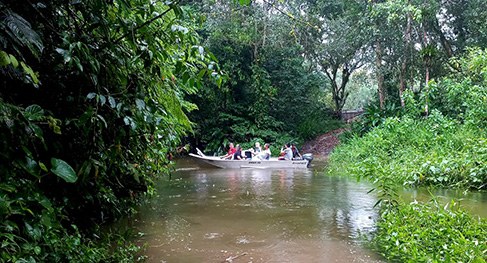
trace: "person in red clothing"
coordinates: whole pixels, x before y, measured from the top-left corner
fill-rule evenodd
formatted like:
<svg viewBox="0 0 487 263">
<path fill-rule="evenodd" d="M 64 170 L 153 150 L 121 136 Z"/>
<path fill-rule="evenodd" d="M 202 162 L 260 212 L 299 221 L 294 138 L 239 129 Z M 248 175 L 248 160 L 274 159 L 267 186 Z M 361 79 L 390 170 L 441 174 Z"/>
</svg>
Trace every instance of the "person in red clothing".
<svg viewBox="0 0 487 263">
<path fill-rule="evenodd" d="M 230 143 L 229 145 L 229 149 L 226 155 L 219 157 L 222 159 L 232 159 L 237 149 L 235 148 L 233 143 Z"/>
</svg>

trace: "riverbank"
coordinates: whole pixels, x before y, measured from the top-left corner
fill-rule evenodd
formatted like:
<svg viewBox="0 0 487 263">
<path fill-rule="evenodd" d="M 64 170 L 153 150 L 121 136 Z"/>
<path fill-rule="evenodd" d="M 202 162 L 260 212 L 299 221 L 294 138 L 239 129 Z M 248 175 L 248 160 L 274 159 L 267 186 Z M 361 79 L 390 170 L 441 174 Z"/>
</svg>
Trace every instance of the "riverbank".
<svg viewBox="0 0 487 263">
<path fill-rule="evenodd" d="M 322 159 L 326 160 L 332 151 L 340 142 L 339 135 L 348 130 L 347 128 L 340 128 L 328 132 L 317 137 L 313 140 L 307 142 L 302 146 L 301 153 L 311 153 L 316 157 L 314 158 Z"/>
<path fill-rule="evenodd" d="M 432 194 L 428 201 L 412 200 L 404 200 L 397 194 L 404 187 L 414 189 L 421 187 L 431 187 L 447 189 L 455 188 L 466 191 L 485 190 L 485 166 L 487 143 L 482 132 L 466 126 L 452 126 L 446 119 L 431 115 L 428 119 L 394 118 L 387 119 L 384 124 L 361 137 L 354 137 L 336 148 L 330 156 L 328 170 L 330 174 L 346 175 L 375 183 L 375 191 L 380 203 L 380 217 L 377 222 L 372 244 L 386 259 L 397 262 L 485 262 L 487 251 L 487 240 L 485 236 L 486 220 L 465 211 L 458 201 L 452 200 L 444 204 L 440 202 Z"/>
</svg>

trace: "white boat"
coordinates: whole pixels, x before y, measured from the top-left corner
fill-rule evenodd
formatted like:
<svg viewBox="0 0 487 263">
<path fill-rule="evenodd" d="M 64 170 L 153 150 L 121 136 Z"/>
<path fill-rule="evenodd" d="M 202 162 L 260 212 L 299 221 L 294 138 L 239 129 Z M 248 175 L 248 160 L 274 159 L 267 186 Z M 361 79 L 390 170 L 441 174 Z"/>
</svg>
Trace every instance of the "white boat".
<svg viewBox="0 0 487 263">
<path fill-rule="evenodd" d="M 303 159 L 297 160 L 279 160 L 276 158 L 271 158 L 268 160 L 262 160 L 254 158 L 250 159 L 238 160 L 221 159 L 220 157 L 216 156 L 208 156 L 204 154 L 197 148 L 197 154 L 190 153 L 189 155 L 201 161 L 213 166 L 221 168 L 239 169 L 240 168 L 258 168 L 262 169 L 283 168 L 307 168 L 313 158 L 311 154 L 307 154 L 303 155 Z"/>
</svg>

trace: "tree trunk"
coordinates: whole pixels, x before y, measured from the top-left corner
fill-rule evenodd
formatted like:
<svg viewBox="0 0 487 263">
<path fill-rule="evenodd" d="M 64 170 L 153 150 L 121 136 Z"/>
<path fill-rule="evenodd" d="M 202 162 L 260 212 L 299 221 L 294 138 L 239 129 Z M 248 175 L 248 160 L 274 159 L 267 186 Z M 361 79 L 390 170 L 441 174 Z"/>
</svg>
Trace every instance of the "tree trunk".
<svg viewBox="0 0 487 263">
<path fill-rule="evenodd" d="M 403 94 L 406 89 L 407 84 L 406 79 L 407 69 L 410 53 L 411 55 L 411 15 L 408 11 L 407 16 L 407 22 L 405 36 L 405 50 L 400 72 L 400 81 L 399 94 L 401 106 L 404 108 L 405 106 L 404 97 L 403 99 Z"/>
<path fill-rule="evenodd" d="M 338 92 L 339 89 L 336 80 L 338 67 L 336 66 L 332 66 L 331 71 L 330 73 L 328 70 L 329 69 L 325 69 L 326 76 L 328 77 L 331 83 L 332 87 L 332 97 L 335 104 L 335 110 L 338 115 L 339 111 L 339 107 Z"/>
<path fill-rule="evenodd" d="M 432 46 L 430 46 L 430 40 L 427 34 L 426 27 L 425 29 L 424 23 L 422 27 L 423 32 L 424 50 L 423 55 L 425 71 L 425 104 L 424 108 L 425 116 L 429 116 L 429 99 L 428 101 L 429 95 L 429 87 L 430 71 L 431 63 L 433 55 Z"/>
<path fill-rule="evenodd" d="M 407 66 L 407 64 L 405 60 L 404 59 L 401 66 L 400 77 L 399 95 L 400 99 L 401 107 L 405 108 L 405 104 L 404 100 L 403 95 L 406 88 L 406 82 L 405 78 Z"/>
<path fill-rule="evenodd" d="M 385 103 L 385 98 L 384 81 L 384 77 L 382 71 L 382 46 L 379 40 L 377 40 L 376 45 L 375 52 L 376 50 L 376 69 L 378 88 L 378 92 L 380 107 L 382 109 L 384 109 Z"/>
<path fill-rule="evenodd" d="M 436 25 L 434 26 L 434 30 L 436 31 L 440 38 L 440 42 L 448 57 L 451 58 L 453 55 L 453 51 L 451 45 L 447 39 L 444 34 L 441 30 L 438 20 L 436 18 Z"/>
<path fill-rule="evenodd" d="M 342 69 L 341 83 L 340 88 L 340 102 L 339 109 L 341 113 L 347 98 L 349 94 L 350 93 L 346 92 L 346 85 L 348 84 L 352 71 L 347 67 L 349 66 L 344 65 Z"/>
<path fill-rule="evenodd" d="M 425 115 L 428 116 L 429 114 L 429 110 L 428 106 L 429 102 L 428 97 L 429 99 L 429 83 L 430 73 L 429 66 L 430 62 L 429 59 L 428 59 L 425 64 L 425 79 L 426 83 L 425 88 L 425 106 L 424 111 L 425 109 Z"/>
<path fill-rule="evenodd" d="M 332 87 L 332 95 L 335 106 L 335 112 L 338 117 L 341 117 L 341 112 L 343 108 L 347 98 L 349 94 L 346 90 L 346 86 L 350 78 L 352 71 L 345 65 L 342 66 L 341 77 L 341 81 L 339 85 L 337 77 L 340 65 L 332 65 L 330 71 L 326 70 L 324 71 L 326 75 L 329 79 L 331 83 Z"/>
</svg>

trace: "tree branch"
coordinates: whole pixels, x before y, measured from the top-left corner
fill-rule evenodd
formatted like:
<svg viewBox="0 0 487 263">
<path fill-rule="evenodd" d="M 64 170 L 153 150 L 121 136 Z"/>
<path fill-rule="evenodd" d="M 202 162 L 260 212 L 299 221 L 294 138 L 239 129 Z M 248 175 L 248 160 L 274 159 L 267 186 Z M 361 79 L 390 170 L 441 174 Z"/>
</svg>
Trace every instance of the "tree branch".
<svg viewBox="0 0 487 263">
<path fill-rule="evenodd" d="M 273 1 L 272 3 L 266 0 L 263 0 L 263 2 L 267 4 L 282 14 L 290 18 L 290 19 L 303 24 L 314 29 L 318 31 L 320 30 L 318 26 L 314 25 L 307 21 L 304 21 L 295 17 L 295 16 L 290 13 L 284 11 L 277 7 L 275 3 Z"/>
<path fill-rule="evenodd" d="M 115 40 L 112 44 L 116 44 L 122 40 L 123 39 L 132 34 L 133 34 L 133 32 L 138 30 L 145 26 L 150 24 L 158 19 L 159 19 L 165 15 L 170 11 L 174 9 L 174 7 L 170 7 L 162 13 L 151 19 L 146 21 L 140 25 L 139 25 L 130 31 L 131 32 L 126 33 Z M 179 1 L 172 5 L 174 6 L 180 3 L 179 2 Z"/>
</svg>

